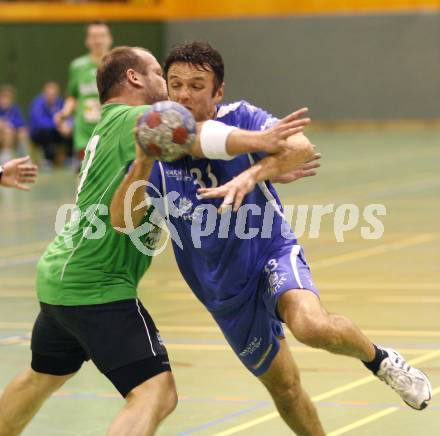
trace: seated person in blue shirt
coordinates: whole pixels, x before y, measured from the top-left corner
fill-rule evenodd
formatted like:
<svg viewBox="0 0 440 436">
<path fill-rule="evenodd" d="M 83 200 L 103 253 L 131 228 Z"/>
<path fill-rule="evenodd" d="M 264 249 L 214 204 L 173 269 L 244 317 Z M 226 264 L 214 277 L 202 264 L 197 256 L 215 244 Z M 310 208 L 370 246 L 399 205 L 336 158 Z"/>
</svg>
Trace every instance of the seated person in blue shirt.
<svg viewBox="0 0 440 436">
<path fill-rule="evenodd" d="M 28 137 L 27 129 L 19 107 L 15 102 L 15 88 L 10 85 L 2 85 L 0 88 L 0 164 L 7 162 L 13 158 L 15 145 L 20 155 L 26 155 L 27 151 Z"/>
<path fill-rule="evenodd" d="M 55 82 L 47 82 L 44 86 L 41 94 L 35 97 L 31 104 L 29 117 L 30 133 L 32 141 L 37 145 L 41 146 L 43 150 L 46 163 L 53 164 L 57 156 L 57 150 L 61 150 L 64 144 L 69 145 L 69 139 L 71 135 L 71 124 L 68 119 L 62 123 L 58 129 L 53 116 L 62 109 L 64 102 L 60 95 L 60 90 L 59 85 Z"/>
</svg>

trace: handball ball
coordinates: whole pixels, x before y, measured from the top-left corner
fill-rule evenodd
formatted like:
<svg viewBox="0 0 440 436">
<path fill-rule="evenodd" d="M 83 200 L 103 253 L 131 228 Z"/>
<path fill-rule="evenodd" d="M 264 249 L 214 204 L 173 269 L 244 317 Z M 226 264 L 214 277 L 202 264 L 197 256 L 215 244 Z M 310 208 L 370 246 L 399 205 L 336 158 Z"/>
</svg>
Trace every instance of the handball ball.
<svg viewBox="0 0 440 436">
<path fill-rule="evenodd" d="M 170 162 L 181 158 L 187 154 L 195 139 L 196 129 L 196 123 L 190 111 L 178 103 L 169 101 L 163 101 L 154 104 L 150 107 L 138 118 L 135 131 L 136 140 L 143 150 L 147 155 L 159 160 Z"/>
</svg>

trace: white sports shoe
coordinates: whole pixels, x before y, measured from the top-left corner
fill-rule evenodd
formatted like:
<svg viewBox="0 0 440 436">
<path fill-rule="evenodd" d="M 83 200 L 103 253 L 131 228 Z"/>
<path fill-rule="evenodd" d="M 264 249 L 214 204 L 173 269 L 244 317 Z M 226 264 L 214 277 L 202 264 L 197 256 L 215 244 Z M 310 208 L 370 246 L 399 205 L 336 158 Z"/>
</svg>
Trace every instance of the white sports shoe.
<svg viewBox="0 0 440 436">
<path fill-rule="evenodd" d="M 380 367 L 376 375 L 398 393 L 405 403 L 416 410 L 421 410 L 427 407 L 428 403 L 431 399 L 432 395 L 431 390 L 432 390 L 430 382 L 427 376 L 421 371 L 410 366 L 401 355 L 394 350 L 389 348 L 382 348 L 388 353 L 388 357 L 381 362 Z"/>
</svg>

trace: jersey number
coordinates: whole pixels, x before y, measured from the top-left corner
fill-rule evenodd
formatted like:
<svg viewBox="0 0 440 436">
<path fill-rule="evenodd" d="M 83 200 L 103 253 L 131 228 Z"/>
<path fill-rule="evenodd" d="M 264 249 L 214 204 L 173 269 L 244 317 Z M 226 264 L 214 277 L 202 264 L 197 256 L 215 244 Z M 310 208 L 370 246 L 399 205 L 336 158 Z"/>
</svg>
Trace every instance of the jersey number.
<svg viewBox="0 0 440 436">
<path fill-rule="evenodd" d="M 198 168 L 191 168 L 190 171 L 191 175 L 192 175 L 197 179 L 193 181 L 193 185 L 194 184 L 201 188 L 205 188 L 207 187 L 202 178 L 202 171 Z M 207 172 L 207 176 L 211 182 L 211 184 L 210 188 L 216 188 L 218 185 L 218 180 L 216 176 L 212 173 L 211 165 L 209 163 L 206 168 Z M 199 194 L 196 194 L 196 197 L 199 201 L 201 198 Z"/>
<path fill-rule="evenodd" d="M 86 152 L 87 160 L 85 164 L 84 169 L 81 176 L 77 190 L 77 194 L 76 201 L 78 200 L 78 197 L 82 189 L 93 161 L 94 157 L 96 153 L 96 150 L 100 137 L 99 135 L 94 135 L 90 140 L 86 148 Z"/>
</svg>

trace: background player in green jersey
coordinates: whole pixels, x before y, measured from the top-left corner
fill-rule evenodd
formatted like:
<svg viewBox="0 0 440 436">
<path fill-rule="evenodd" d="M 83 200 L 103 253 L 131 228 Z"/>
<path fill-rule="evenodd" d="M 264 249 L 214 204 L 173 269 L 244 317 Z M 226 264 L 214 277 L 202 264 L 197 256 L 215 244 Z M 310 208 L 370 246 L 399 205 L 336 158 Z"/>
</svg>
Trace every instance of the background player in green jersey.
<svg viewBox="0 0 440 436">
<path fill-rule="evenodd" d="M 86 35 L 85 44 L 89 51 L 89 53 L 75 59 L 70 63 L 67 91 L 67 97 L 63 108 L 55 117 L 56 123 L 61 125 L 62 121 L 74 114 L 73 145 L 79 159 L 82 160 L 84 151 L 88 141 L 100 117 L 101 111 L 96 83 L 96 75 L 97 69 L 104 55 L 110 51 L 113 41 L 109 26 L 103 22 L 96 21 L 89 24 L 86 29 Z"/>
<path fill-rule="evenodd" d="M 37 265 L 37 291 L 41 309 L 33 328 L 31 343 L 32 355 L 31 367 L 16 377 L 5 389 L 0 399 L 0 436 L 12 436 L 20 434 L 48 397 L 76 373 L 85 361 L 91 359 L 102 373 L 107 377 L 126 400 L 126 404 L 113 421 L 107 434 L 111 436 L 144 436 L 153 434 L 159 424 L 176 406 L 177 395 L 166 350 L 152 319 L 137 297 L 136 286 L 150 264 L 151 258 L 143 254 L 132 244 L 129 235 L 118 233 L 112 228 L 109 216 L 110 203 L 119 185 L 133 175 L 145 174 L 147 178 L 154 162 L 135 145 L 133 130 L 138 116 L 148 108 L 145 104 L 167 99 L 167 92 L 160 65 L 151 53 L 141 48 L 120 47 L 109 53 L 103 60 L 97 75 L 100 100 L 104 105 L 103 114 L 88 144 L 77 193 L 76 208 L 70 221 L 50 245 Z M 274 150 L 286 143 L 285 138 L 308 122 L 292 114 L 277 126 L 264 132 L 246 132 L 237 129 L 227 137 L 227 149 L 234 155 L 257 146 L 267 151 Z M 196 157 L 202 157 L 199 133 L 191 151 Z M 136 191 L 144 198 L 145 187 Z M 147 233 L 145 242 L 150 243 L 151 239 Z"/>
</svg>

